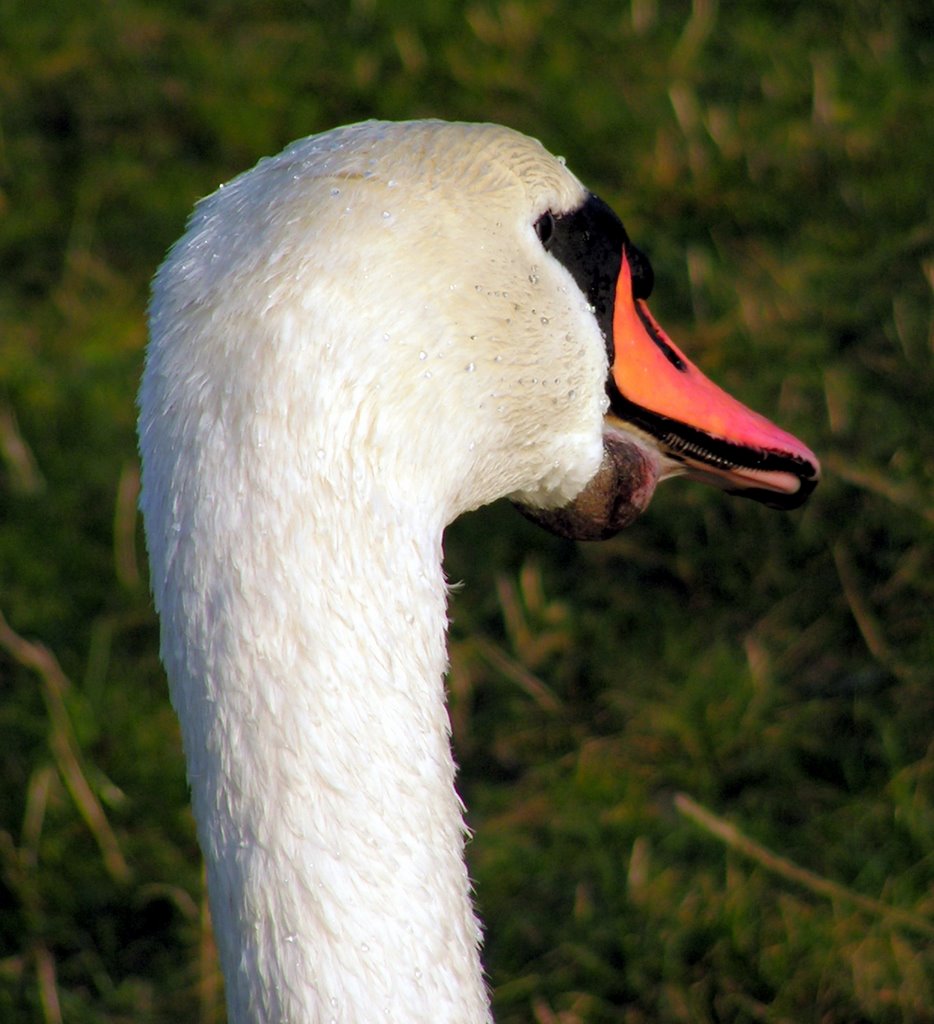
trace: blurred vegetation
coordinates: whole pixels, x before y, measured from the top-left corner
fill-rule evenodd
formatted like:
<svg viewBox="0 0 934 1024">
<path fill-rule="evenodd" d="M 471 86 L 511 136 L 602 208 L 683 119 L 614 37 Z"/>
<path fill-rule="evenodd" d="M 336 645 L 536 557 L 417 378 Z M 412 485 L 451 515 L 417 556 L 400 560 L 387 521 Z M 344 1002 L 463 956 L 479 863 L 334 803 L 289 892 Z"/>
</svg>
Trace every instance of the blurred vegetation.
<svg viewBox="0 0 934 1024">
<path fill-rule="evenodd" d="M 451 706 L 462 784 L 475 836 L 470 848 L 498 1022 L 867 1022 L 934 1021 L 934 622 L 934 380 L 931 289 L 934 282 L 934 11 L 928 3 L 600 0 L 451 0 L 320 2 L 6 0 L 0 7 L 0 707 L 0 1020 L 15 1022 L 220 1022 L 223 1008 L 174 718 L 167 702 L 136 514 L 135 393 L 141 365 L 148 280 L 197 197 L 294 138 L 366 116 L 498 120 L 540 137 L 616 208 L 656 266 L 655 312 L 720 383 L 806 439 L 825 460 L 826 479 L 805 511 L 785 516 L 682 482 L 664 485 L 644 519 L 612 543 L 580 547 L 543 535 L 503 506 L 469 516 L 448 532 L 448 573 L 466 584 L 453 599 Z"/>
</svg>

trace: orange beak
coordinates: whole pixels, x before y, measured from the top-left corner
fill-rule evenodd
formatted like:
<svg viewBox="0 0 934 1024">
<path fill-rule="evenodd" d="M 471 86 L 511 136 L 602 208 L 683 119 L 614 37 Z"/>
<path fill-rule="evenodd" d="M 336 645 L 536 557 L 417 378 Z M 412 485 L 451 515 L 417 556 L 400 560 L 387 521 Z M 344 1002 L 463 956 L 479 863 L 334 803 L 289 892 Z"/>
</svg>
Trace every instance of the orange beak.
<svg viewBox="0 0 934 1024">
<path fill-rule="evenodd" d="M 681 465 L 688 476 L 781 509 L 797 508 L 807 499 L 819 480 L 820 468 L 816 456 L 803 443 L 742 404 L 709 380 L 672 342 L 652 316 L 644 299 L 633 297 L 632 269 L 625 248 L 616 287 L 613 322 L 612 363 L 608 387 L 610 401 L 609 424 L 616 420 L 649 436 L 667 459 Z"/>
</svg>

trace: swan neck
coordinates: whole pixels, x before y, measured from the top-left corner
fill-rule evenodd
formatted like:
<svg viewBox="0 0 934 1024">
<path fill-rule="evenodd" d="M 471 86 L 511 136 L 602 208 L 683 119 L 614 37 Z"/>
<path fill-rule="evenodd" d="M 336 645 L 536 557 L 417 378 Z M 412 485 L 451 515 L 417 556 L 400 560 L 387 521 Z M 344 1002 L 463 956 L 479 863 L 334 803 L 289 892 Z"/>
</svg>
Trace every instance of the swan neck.
<svg viewBox="0 0 934 1024">
<path fill-rule="evenodd" d="M 186 637 L 181 649 L 166 640 L 188 760 L 194 807 L 207 863 L 212 910 L 227 987 L 230 1019 L 241 1024 L 393 1021 L 474 1024 L 491 1019 L 478 955 L 479 935 L 463 859 L 464 825 L 456 791 L 444 691 L 446 589 L 441 567 L 441 531 L 413 518 L 411 508 L 374 517 L 352 512 L 319 518 L 311 531 L 289 515 L 280 494 L 280 520 L 294 529 L 254 535 L 248 564 L 232 550 L 239 532 L 208 547 L 216 556 L 199 570 L 207 590 L 204 619 L 163 609 L 164 636 Z"/>
</svg>

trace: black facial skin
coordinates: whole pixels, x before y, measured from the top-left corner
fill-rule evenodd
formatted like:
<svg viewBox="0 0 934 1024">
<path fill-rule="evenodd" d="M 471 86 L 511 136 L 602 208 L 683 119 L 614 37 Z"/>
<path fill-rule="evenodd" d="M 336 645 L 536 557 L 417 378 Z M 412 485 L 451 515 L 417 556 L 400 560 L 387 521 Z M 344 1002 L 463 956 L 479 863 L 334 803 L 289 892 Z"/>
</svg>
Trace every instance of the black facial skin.
<svg viewBox="0 0 934 1024">
<path fill-rule="evenodd" d="M 646 255 L 631 242 L 620 219 L 606 203 L 590 193 L 583 205 L 570 213 L 556 217 L 550 213 L 544 214 L 536 223 L 536 230 L 544 248 L 568 269 L 592 306 L 607 344 L 608 356 L 612 359 L 612 330 L 617 282 L 624 251 L 630 270 L 633 300 L 648 300 L 654 285 L 654 273 Z M 643 307 L 636 305 L 636 312 L 650 337 L 677 370 L 686 371 L 684 362 L 659 333 L 651 318 L 645 315 Z"/>
<path fill-rule="evenodd" d="M 650 297 L 655 278 L 648 258 L 634 246 L 615 212 L 601 198 L 589 193 L 579 208 L 559 216 L 546 211 L 534 226 L 543 248 L 566 267 L 588 300 L 604 337 L 610 364 L 614 361 L 613 326 L 616 292 L 624 252 L 629 266 L 636 312 L 648 336 L 677 371 L 688 373 L 688 365 L 667 341 L 639 301 Z M 798 478 L 800 486 L 794 494 L 777 493 L 764 488 L 743 487 L 731 492 L 782 510 L 795 509 L 805 502 L 817 484 L 818 469 L 806 461 L 783 452 L 764 451 L 715 437 L 689 424 L 655 413 L 624 397 L 610 374 L 606 385 L 612 414 L 654 438 L 667 457 L 690 464 L 726 470 L 741 468 L 786 472 Z M 625 469 L 621 464 L 615 480 L 619 485 Z M 592 524 L 590 530 L 599 533 L 601 524 Z M 619 524 L 625 517 L 617 515 L 612 517 Z"/>
<path fill-rule="evenodd" d="M 544 248 L 568 269 L 592 307 L 608 347 L 608 355 L 612 359 L 612 330 L 616 288 L 624 250 L 630 266 L 634 299 L 648 299 L 654 284 L 654 274 L 646 256 L 632 244 L 620 219 L 608 204 L 593 194 L 589 194 L 583 204 L 574 211 L 557 216 L 547 212 L 536 222 L 536 230 Z"/>
</svg>

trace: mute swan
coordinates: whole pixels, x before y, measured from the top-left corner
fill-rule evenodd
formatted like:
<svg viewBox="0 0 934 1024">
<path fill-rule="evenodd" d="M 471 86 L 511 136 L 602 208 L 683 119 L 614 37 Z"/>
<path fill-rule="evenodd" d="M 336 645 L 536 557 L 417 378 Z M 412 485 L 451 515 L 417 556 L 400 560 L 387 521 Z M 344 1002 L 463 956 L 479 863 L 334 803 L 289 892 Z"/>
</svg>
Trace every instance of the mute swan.
<svg viewBox="0 0 934 1024">
<path fill-rule="evenodd" d="M 536 141 L 493 125 L 367 122 L 300 140 L 204 199 L 156 276 L 140 409 L 144 518 L 165 664 L 181 726 L 231 1022 L 473 1023 L 491 1020 L 463 851 L 464 832 L 444 698 L 446 595 L 442 564 L 442 530 L 460 513 L 508 495 L 549 528 L 575 537 L 607 537 L 643 510 L 659 480 L 680 471 L 783 508 L 801 504 L 819 478 L 817 460 L 804 445 L 724 394 L 698 372 L 660 329 L 645 305 L 653 275 L 614 213 Z"/>
</svg>

